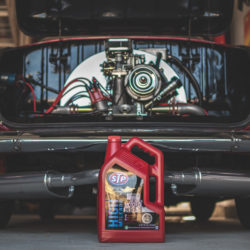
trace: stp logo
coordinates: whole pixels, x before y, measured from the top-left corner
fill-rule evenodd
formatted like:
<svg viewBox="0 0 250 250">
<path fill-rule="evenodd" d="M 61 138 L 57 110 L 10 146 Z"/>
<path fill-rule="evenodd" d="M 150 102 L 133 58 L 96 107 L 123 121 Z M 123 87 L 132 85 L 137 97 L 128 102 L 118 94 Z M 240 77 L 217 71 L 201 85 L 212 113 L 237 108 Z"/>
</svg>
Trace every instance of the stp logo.
<svg viewBox="0 0 250 250">
<path fill-rule="evenodd" d="M 122 172 L 116 172 L 112 173 L 109 177 L 109 182 L 115 185 L 123 185 L 127 183 L 128 181 L 128 175 Z"/>
</svg>

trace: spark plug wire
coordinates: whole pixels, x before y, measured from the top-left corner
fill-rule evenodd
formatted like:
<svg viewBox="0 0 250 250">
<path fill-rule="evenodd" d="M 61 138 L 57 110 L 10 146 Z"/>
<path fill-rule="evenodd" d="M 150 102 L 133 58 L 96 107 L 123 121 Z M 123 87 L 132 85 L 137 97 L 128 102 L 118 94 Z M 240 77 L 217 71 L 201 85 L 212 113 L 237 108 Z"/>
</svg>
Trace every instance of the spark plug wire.
<svg viewBox="0 0 250 250">
<path fill-rule="evenodd" d="M 71 85 L 76 82 L 82 82 L 85 86 L 88 91 L 89 88 L 87 84 L 86 84 L 85 80 L 89 82 L 91 85 L 91 82 L 86 78 L 78 78 L 74 79 L 64 86 L 64 87 L 59 93 L 57 97 L 52 104 L 45 112 L 45 114 L 49 114 L 53 111 L 56 106 L 60 101 L 63 96 L 64 91 Z"/>
<path fill-rule="evenodd" d="M 23 78 L 23 80 L 25 84 L 30 90 L 32 94 L 33 102 L 33 110 L 35 114 L 37 112 L 36 103 L 36 99 L 35 95 L 34 90 L 31 84 L 29 83 Z"/>
</svg>

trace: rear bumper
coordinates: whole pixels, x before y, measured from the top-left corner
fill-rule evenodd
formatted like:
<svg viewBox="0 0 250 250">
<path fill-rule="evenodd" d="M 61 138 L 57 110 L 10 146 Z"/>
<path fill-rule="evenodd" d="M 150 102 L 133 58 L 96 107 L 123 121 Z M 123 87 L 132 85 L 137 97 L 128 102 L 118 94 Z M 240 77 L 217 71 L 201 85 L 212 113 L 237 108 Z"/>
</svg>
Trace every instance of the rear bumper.
<svg viewBox="0 0 250 250">
<path fill-rule="evenodd" d="M 206 132 L 206 133 L 191 131 L 193 132 L 186 132 L 170 131 L 164 135 L 155 133 L 154 135 L 137 135 L 142 139 L 163 151 L 180 152 L 227 152 L 232 153 L 243 152 L 245 153 L 250 152 L 250 133 L 246 132 L 224 131 L 216 133 L 212 132 Z M 105 151 L 107 142 L 107 136 L 99 136 L 77 133 L 76 134 L 64 133 L 58 131 L 58 135 L 54 134 L 44 133 L 40 134 L 28 132 L 1 132 L 0 139 L 0 153 L 45 152 L 54 152 L 95 151 Z M 125 142 L 133 136 L 122 136 L 123 142 Z M 123 134 L 113 130 L 109 135 L 116 134 Z"/>
</svg>

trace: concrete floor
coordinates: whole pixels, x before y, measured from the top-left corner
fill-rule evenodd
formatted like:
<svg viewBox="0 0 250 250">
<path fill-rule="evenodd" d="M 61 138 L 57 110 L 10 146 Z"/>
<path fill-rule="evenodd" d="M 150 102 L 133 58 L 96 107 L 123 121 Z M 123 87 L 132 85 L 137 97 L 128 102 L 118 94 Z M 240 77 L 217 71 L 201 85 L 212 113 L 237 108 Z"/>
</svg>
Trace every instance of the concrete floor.
<svg viewBox="0 0 250 250">
<path fill-rule="evenodd" d="M 206 225 L 200 226 L 192 221 L 184 221 L 179 217 L 171 217 L 167 219 L 166 226 L 166 242 L 154 244 L 122 244 L 118 243 L 112 244 L 108 243 L 104 244 L 98 243 L 97 238 L 96 221 L 95 217 L 73 216 L 68 217 L 58 216 L 54 222 L 45 224 L 40 221 L 38 216 L 14 216 L 12 219 L 8 228 L 0 232 L 0 250 L 14 249 L 21 250 L 52 250 L 97 249 L 106 249 L 119 248 L 119 250 L 135 249 L 145 249 L 189 250 L 203 250 L 210 249 L 231 250 L 250 249 L 250 231 L 246 231 L 237 220 L 224 220 L 219 218 L 215 218 Z"/>
</svg>

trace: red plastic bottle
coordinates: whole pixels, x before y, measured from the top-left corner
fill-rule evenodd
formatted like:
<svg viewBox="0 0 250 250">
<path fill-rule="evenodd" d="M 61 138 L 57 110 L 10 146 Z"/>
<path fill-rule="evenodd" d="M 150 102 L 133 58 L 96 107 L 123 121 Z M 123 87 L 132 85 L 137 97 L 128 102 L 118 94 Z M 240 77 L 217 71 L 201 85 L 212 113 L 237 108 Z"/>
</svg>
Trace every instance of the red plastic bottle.
<svg viewBox="0 0 250 250">
<path fill-rule="evenodd" d="M 99 177 L 98 200 L 98 236 L 100 242 L 163 242 L 165 239 L 165 215 L 164 208 L 163 155 L 161 151 L 140 139 L 135 137 L 131 139 L 125 144 L 121 144 L 121 136 L 109 136 L 104 166 L 101 169 Z M 155 163 L 150 165 L 140 158 L 134 155 L 131 151 L 134 146 L 137 146 L 155 158 Z M 156 198 L 154 202 L 151 202 L 149 196 L 149 179 L 151 175 L 156 178 Z"/>
</svg>

